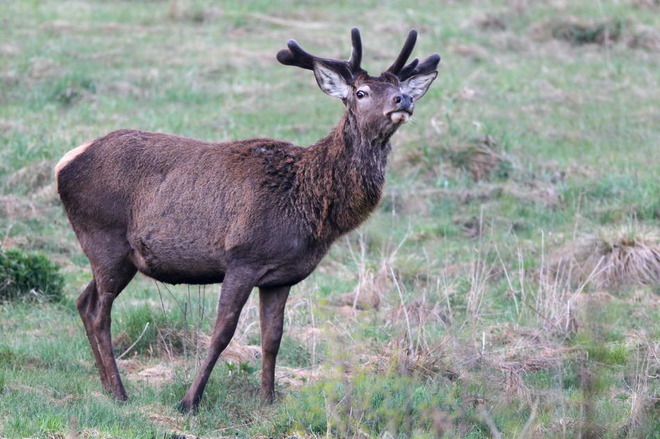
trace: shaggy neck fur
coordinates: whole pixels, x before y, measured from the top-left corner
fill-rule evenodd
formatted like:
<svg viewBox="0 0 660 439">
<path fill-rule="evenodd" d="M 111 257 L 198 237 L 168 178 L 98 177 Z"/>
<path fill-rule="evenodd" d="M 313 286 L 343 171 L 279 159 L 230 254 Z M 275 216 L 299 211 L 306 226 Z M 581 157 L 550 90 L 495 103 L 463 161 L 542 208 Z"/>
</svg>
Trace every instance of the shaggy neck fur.
<svg viewBox="0 0 660 439">
<path fill-rule="evenodd" d="M 396 130 L 394 126 L 386 133 L 371 133 L 359 128 L 357 117 L 349 111 L 327 137 L 322 139 L 307 149 L 308 154 L 303 158 L 298 174 L 296 192 L 300 202 L 306 206 L 300 212 L 304 218 L 304 226 L 315 239 L 331 241 L 352 230 L 362 223 L 377 206 L 380 200 L 385 180 L 387 159 L 390 149 L 389 139 Z"/>
</svg>

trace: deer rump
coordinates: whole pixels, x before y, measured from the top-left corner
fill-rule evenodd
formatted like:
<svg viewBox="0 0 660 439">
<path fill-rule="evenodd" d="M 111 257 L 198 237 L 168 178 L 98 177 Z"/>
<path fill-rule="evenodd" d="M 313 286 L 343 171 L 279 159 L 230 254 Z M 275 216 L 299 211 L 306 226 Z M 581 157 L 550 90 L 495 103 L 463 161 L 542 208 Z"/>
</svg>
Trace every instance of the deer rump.
<svg viewBox="0 0 660 439">
<path fill-rule="evenodd" d="M 315 248 L 313 237 L 304 234 L 305 224 L 296 224 L 293 213 L 296 209 L 295 187 L 296 167 L 304 148 L 270 139 L 254 139 L 235 142 L 213 143 L 170 135 L 122 129 L 93 141 L 58 172 L 58 188 L 74 229 L 84 251 L 91 260 L 105 257 L 97 241 L 106 234 L 105 245 L 111 258 L 123 252 L 139 272 L 157 280 L 168 283 L 206 284 L 223 282 L 226 270 L 232 266 L 249 267 L 257 272 L 257 287 L 293 286 L 309 275 L 324 255 L 328 247 Z M 91 265 L 106 266 L 101 260 Z"/>
</svg>

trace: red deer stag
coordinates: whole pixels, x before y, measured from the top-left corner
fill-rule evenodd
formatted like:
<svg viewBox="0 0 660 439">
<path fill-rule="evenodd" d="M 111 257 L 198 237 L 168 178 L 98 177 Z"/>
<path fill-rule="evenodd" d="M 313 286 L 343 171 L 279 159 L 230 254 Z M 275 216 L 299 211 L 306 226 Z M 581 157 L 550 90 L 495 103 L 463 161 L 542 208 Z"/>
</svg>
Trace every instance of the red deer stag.
<svg viewBox="0 0 660 439">
<path fill-rule="evenodd" d="M 331 132 L 309 148 L 268 138 L 217 143 L 137 130 L 118 130 L 69 151 L 54 168 L 60 197 L 83 251 L 90 261 L 93 279 L 76 301 L 104 388 L 120 401 L 128 399 L 115 361 L 111 337 L 111 309 L 113 302 L 138 271 L 156 280 L 168 283 L 206 284 L 223 282 L 210 347 L 197 376 L 178 407 L 185 413 L 196 409 L 216 361 L 233 336 L 241 312 L 254 286 L 259 288 L 262 353 L 261 399 L 267 403 L 273 400 L 275 363 L 282 335 L 285 304 L 291 287 L 309 276 L 337 238 L 359 226 L 378 205 L 383 189 L 391 135 L 412 116 L 414 103 L 424 95 L 436 76 L 440 55 L 434 54 L 419 63 L 418 58 L 407 64 L 418 34 L 412 29 L 396 61 L 378 77 L 369 76 L 361 67 L 362 47 L 359 29 L 352 29 L 352 53 L 348 61 L 323 58 L 306 53 L 293 39 L 276 56 L 280 63 L 313 71 L 320 88 L 327 94 L 341 99 L 347 111 Z"/>
</svg>

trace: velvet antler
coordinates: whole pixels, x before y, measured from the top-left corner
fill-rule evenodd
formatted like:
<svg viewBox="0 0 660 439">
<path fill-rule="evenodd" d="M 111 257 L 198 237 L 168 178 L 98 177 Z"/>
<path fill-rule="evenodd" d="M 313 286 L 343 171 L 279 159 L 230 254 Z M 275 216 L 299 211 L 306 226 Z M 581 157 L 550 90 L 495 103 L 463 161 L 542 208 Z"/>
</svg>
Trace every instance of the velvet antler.
<svg viewBox="0 0 660 439">
<path fill-rule="evenodd" d="M 352 50 L 350 58 L 346 61 L 342 60 L 317 57 L 307 52 L 294 40 L 288 41 L 287 45 L 288 49 L 281 50 L 277 55 L 277 60 L 284 65 L 296 66 L 302 68 L 312 70 L 314 69 L 314 62 L 320 62 L 331 68 L 342 75 L 346 80 L 351 81 L 357 73 L 365 71 L 360 67 L 362 56 L 362 44 L 359 29 L 353 28 L 351 32 L 352 46 Z"/>
<path fill-rule="evenodd" d="M 386 71 L 397 76 L 402 82 L 411 77 L 420 74 L 430 73 L 436 70 L 441 58 L 439 54 L 433 54 L 420 63 L 417 58 L 413 59 L 407 66 L 406 63 L 414 48 L 417 37 L 417 31 L 411 29 L 400 53 L 392 65 Z"/>
</svg>

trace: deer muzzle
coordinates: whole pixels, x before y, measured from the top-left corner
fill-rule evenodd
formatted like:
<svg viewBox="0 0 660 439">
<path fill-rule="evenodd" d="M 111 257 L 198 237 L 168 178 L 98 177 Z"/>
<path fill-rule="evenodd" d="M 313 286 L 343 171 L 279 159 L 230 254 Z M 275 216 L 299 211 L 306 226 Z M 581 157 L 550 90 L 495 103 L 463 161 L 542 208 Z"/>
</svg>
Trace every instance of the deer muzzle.
<svg viewBox="0 0 660 439">
<path fill-rule="evenodd" d="M 390 113 L 389 112 L 389 117 L 392 122 L 392 123 L 396 124 L 407 123 L 410 118 L 412 114 L 409 112 L 404 110 L 400 110 L 398 111 L 394 111 Z"/>
<path fill-rule="evenodd" d="M 410 96 L 404 93 L 395 95 L 392 99 L 392 102 L 395 108 L 386 114 L 390 119 L 393 123 L 397 124 L 404 123 L 408 121 L 412 115 L 414 109 L 413 98 Z"/>
</svg>

